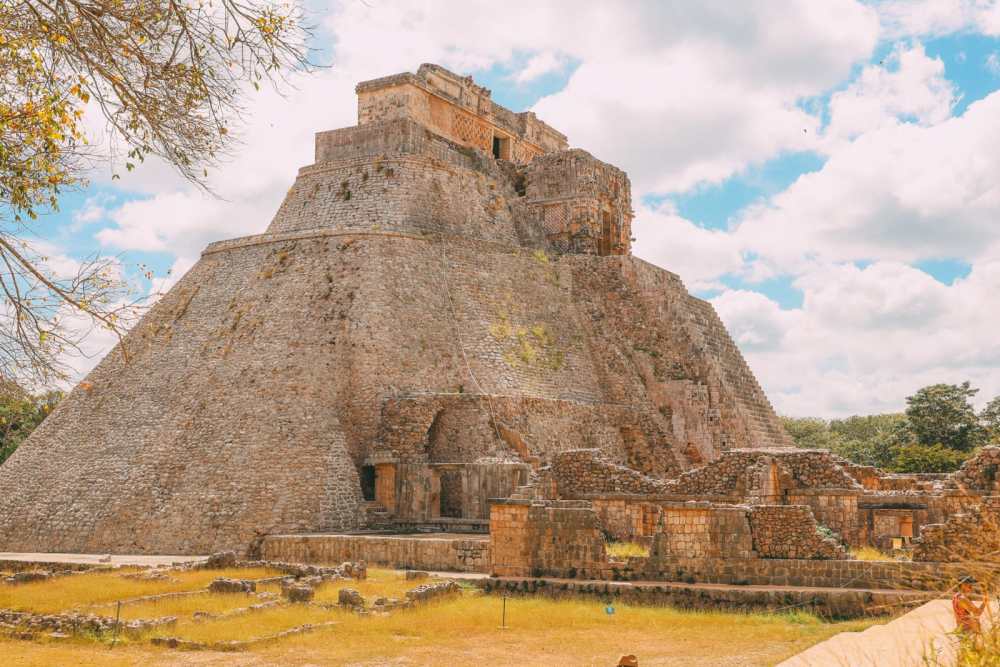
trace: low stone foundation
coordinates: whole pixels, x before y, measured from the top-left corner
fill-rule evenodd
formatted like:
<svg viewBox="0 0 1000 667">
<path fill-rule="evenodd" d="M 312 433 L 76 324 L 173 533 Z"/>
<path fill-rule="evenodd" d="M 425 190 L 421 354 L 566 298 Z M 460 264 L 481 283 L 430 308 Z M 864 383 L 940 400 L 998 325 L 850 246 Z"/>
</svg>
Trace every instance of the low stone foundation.
<svg viewBox="0 0 1000 667">
<path fill-rule="evenodd" d="M 278 535 L 265 537 L 261 546 L 262 557 L 267 560 L 320 564 L 337 564 L 347 561 L 365 561 L 370 565 L 407 569 L 467 572 L 490 572 L 490 546 L 488 538 L 444 534 L 422 535 L 330 534 Z"/>
<path fill-rule="evenodd" d="M 795 588 L 732 587 L 711 587 L 673 583 L 568 581 L 559 579 L 509 578 L 489 578 L 474 582 L 486 592 L 507 595 L 542 595 L 556 599 L 578 597 L 594 598 L 595 603 L 623 603 L 633 605 L 669 605 L 686 609 L 764 611 L 808 611 L 825 618 L 842 619 L 893 614 L 926 602 L 933 594 L 909 591 L 877 591 Z M 508 613 L 516 614 L 516 608 L 509 608 Z"/>
<path fill-rule="evenodd" d="M 951 565 L 939 563 L 917 563 L 905 561 L 815 560 L 797 559 L 682 559 L 660 560 L 630 559 L 629 567 L 620 569 L 616 574 L 623 578 L 722 584 L 791 586 L 891 590 L 912 590 L 935 591 L 946 590 L 953 586 L 960 576 L 968 573 L 969 565 Z"/>
</svg>

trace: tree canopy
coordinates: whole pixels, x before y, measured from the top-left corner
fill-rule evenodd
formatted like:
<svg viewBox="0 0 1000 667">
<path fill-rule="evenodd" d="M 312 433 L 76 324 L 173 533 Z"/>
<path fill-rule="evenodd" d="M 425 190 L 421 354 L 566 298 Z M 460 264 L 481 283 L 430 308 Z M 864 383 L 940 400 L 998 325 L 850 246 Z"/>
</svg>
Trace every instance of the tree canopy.
<svg viewBox="0 0 1000 667">
<path fill-rule="evenodd" d="M 828 449 L 852 462 L 898 472 L 949 472 L 957 469 L 975 448 L 1000 438 L 1000 397 L 993 398 L 978 415 L 971 401 L 979 391 L 966 382 L 957 385 L 937 384 L 921 388 L 906 399 L 907 407 L 904 413 L 881 414 L 830 420 L 815 418 L 782 418 L 785 428 L 798 447 Z"/>
<path fill-rule="evenodd" d="M 52 391 L 39 395 L 32 395 L 11 383 L 0 385 L 0 465 L 5 461 L 55 407 L 62 397 L 61 393 Z"/>
<path fill-rule="evenodd" d="M 0 376 L 29 385 L 43 385 L 66 375 L 61 355 L 78 347 L 81 331 L 66 323 L 76 316 L 121 335 L 135 309 L 116 260 L 94 257 L 67 271 L 52 269 L 44 252 L 28 241 L 32 225 L 42 213 L 57 209 L 62 193 L 85 182 L 86 173 L 100 156 L 116 158 L 128 170 L 152 155 L 173 166 L 185 178 L 204 187 L 208 171 L 233 143 L 231 127 L 238 119 L 244 94 L 264 81 L 278 84 L 289 70 L 308 68 L 306 45 L 308 33 L 294 4 L 279 4 L 263 0 L 208 0 L 200 3 L 169 0 L 10 0 L 0 3 L 0 290 L 5 298 L 0 318 Z M 97 150 L 83 129 L 87 114 L 101 119 L 106 129 L 106 146 Z"/>
<path fill-rule="evenodd" d="M 909 428 L 915 441 L 921 445 L 930 446 L 939 444 L 949 449 L 960 451 L 968 451 L 982 443 L 984 434 L 979 418 L 970 402 L 980 390 L 972 388 L 967 380 L 960 385 L 937 384 L 924 387 L 906 399 L 907 404 L 906 413 Z"/>
</svg>

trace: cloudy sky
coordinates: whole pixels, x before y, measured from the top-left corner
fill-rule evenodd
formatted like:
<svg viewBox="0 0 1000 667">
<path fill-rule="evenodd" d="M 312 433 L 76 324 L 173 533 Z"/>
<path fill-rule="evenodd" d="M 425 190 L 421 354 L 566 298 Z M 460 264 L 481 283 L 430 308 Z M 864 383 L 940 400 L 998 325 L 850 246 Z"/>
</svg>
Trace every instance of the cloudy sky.
<svg viewBox="0 0 1000 667">
<path fill-rule="evenodd" d="M 901 409 L 906 395 L 931 382 L 973 381 L 984 401 L 1000 392 L 1000 4 L 997 0 L 929 0 L 873 2 L 798 0 L 661 2 L 568 0 L 509 2 L 451 1 L 349 0 L 310 4 L 320 58 L 332 67 L 299 79 L 284 98 L 265 89 L 251 98 L 238 152 L 210 177 L 222 200 L 196 192 L 160 165 L 150 163 L 112 183 L 109 169 L 98 169 L 89 188 L 64 199 L 62 212 L 45 219 L 38 232 L 57 256 L 80 257 L 96 251 L 121 256 L 131 274 L 150 266 L 157 276 L 147 288 L 166 288 L 195 262 L 203 246 L 214 240 L 263 231 L 299 167 L 311 162 L 313 132 L 355 124 L 354 83 L 435 62 L 474 77 L 493 91 L 494 99 L 516 110 L 532 109 L 579 146 L 628 171 L 634 187 L 636 255 L 679 274 L 693 293 L 712 301 L 780 413 L 829 417 Z M 110 342 L 98 336 L 88 342 L 91 355 L 99 355 Z M 93 359 L 76 361 L 81 373 Z"/>
</svg>

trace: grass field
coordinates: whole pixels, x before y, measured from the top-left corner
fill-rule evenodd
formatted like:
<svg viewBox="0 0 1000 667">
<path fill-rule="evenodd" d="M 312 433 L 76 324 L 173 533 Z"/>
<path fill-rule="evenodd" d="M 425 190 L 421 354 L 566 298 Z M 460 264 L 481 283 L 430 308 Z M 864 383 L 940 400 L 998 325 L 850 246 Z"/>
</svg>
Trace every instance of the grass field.
<svg viewBox="0 0 1000 667">
<path fill-rule="evenodd" d="M 123 618 L 178 615 L 177 627 L 155 631 L 155 635 L 180 637 L 201 641 L 244 640 L 268 635 L 306 623 L 336 623 L 310 633 L 255 645 L 252 649 L 237 653 L 171 651 L 149 645 L 146 637 L 122 641 L 112 650 L 107 639 L 92 638 L 17 640 L 0 638 L 2 665 L 513 665 L 614 665 L 622 654 L 635 653 L 641 665 L 771 665 L 838 632 L 862 630 L 870 621 L 827 623 L 807 614 L 751 614 L 683 611 L 662 607 L 617 607 L 611 616 L 598 601 L 513 598 L 507 600 L 507 628 L 500 628 L 502 600 L 467 589 L 461 596 L 382 616 L 363 616 L 318 605 L 288 605 L 214 619 L 195 619 L 195 611 L 232 612 L 259 600 L 256 596 L 199 594 L 123 605 Z M 198 589 L 223 572 L 197 571 L 159 582 L 135 581 L 113 573 L 83 575 L 15 587 L 0 586 L 0 596 L 15 600 L 22 608 L 108 610 L 116 594 L 122 599 L 160 592 Z M 372 569 L 366 582 L 334 582 L 318 589 L 317 600 L 336 600 L 336 590 L 345 585 L 359 590 L 371 601 L 375 596 L 398 597 L 423 582 L 405 581 L 401 573 Z M 224 576 L 271 576 L 270 571 L 224 572 Z"/>
</svg>

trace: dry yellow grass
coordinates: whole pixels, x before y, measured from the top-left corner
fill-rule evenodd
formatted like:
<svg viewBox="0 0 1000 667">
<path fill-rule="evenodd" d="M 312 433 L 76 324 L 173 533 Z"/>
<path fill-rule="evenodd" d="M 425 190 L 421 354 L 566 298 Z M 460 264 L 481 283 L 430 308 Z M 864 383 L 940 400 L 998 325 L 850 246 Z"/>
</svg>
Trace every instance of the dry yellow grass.
<svg viewBox="0 0 1000 667">
<path fill-rule="evenodd" d="M 172 636 L 205 643 L 236 640 L 251 640 L 270 636 L 286 630 L 307 624 L 318 624 L 341 619 L 353 615 L 339 610 L 329 610 L 315 606 L 301 605 L 286 605 L 215 620 L 198 621 L 190 619 L 181 620 L 175 627 L 158 630 L 151 636 Z"/>
<path fill-rule="evenodd" d="M 305 605 L 287 605 L 214 620 L 193 620 L 194 611 L 223 612 L 250 605 L 257 599 L 247 594 L 198 594 L 123 606 L 125 619 L 177 615 L 180 620 L 174 628 L 157 630 L 152 636 L 175 636 L 203 642 L 256 639 L 301 625 L 336 622 L 309 634 L 263 643 L 244 653 L 178 652 L 150 646 L 141 639 L 124 640 L 114 649 L 92 639 L 17 641 L 0 638 L 2 665 L 296 665 L 341 664 L 364 665 L 400 664 L 419 665 L 609 665 L 627 652 L 640 656 L 642 666 L 685 663 L 691 667 L 772 664 L 838 632 L 861 630 L 871 622 L 824 623 L 807 614 L 778 615 L 680 611 L 670 608 L 620 606 L 609 616 L 600 601 L 578 599 L 557 601 L 541 598 L 509 598 L 506 630 L 500 628 L 501 599 L 467 591 L 464 595 L 383 616 L 359 616 L 354 613 Z M 2 589 L 5 596 L 23 607 L 46 610 L 81 608 L 112 614 L 114 600 L 164 592 L 201 589 L 217 576 L 260 578 L 274 574 L 263 570 L 174 572 L 176 581 L 138 581 L 121 577 L 118 573 L 97 573 Z M 319 601 L 334 599 L 340 587 L 356 588 L 370 600 L 380 596 L 400 598 L 422 581 L 406 581 L 402 572 L 372 569 L 367 581 L 337 581 L 319 588 Z"/>
<path fill-rule="evenodd" d="M 635 653 L 643 666 L 684 664 L 689 667 L 772 664 L 840 631 L 859 631 L 871 623 L 863 621 L 829 624 L 805 614 L 779 615 L 680 611 L 668 608 L 620 606 L 610 617 L 599 602 L 578 600 L 556 601 L 538 598 L 508 599 L 508 629 L 500 629 L 500 598 L 467 594 L 463 597 L 381 617 L 360 617 L 347 612 L 318 610 L 300 607 L 266 611 L 204 624 L 182 623 L 176 634 L 198 639 L 251 638 L 310 621 L 337 620 L 338 624 L 315 632 L 259 646 L 239 654 L 171 652 L 133 644 L 111 650 L 98 644 L 73 643 L 65 646 L 0 640 L 0 653 L 10 665 L 201 665 L 360 665 L 610 665 L 624 653 Z"/>
<path fill-rule="evenodd" d="M 649 548 L 644 545 L 632 542 L 611 542 L 607 544 L 607 552 L 610 557 L 620 560 L 625 560 L 630 557 L 649 557 Z"/>
<path fill-rule="evenodd" d="M 0 608 L 48 613 L 72 610 L 91 605 L 100 605 L 147 595 L 204 589 L 216 577 L 257 578 L 276 576 L 276 571 L 260 568 L 224 570 L 196 570 L 185 572 L 171 572 L 169 580 L 138 580 L 125 577 L 132 570 L 122 570 L 61 577 L 48 581 L 35 582 L 14 586 L 0 585 Z"/>
<path fill-rule="evenodd" d="M 214 594 L 205 592 L 177 597 L 172 597 L 123 605 L 121 609 L 121 619 L 126 620 L 160 618 L 165 616 L 190 617 L 196 612 L 208 612 L 214 614 L 219 614 L 242 608 L 261 602 L 255 595 L 237 593 L 225 594 Z M 114 602 L 87 610 L 94 613 L 107 616 L 116 616 L 117 606 Z"/>
<path fill-rule="evenodd" d="M 282 642 L 280 653 L 277 646 L 262 650 L 261 655 L 278 661 L 303 650 L 302 660 L 350 661 L 359 664 L 377 664 L 405 658 L 416 664 L 460 664 L 519 665 L 531 664 L 612 665 L 624 653 L 634 653 L 644 658 L 640 664 L 677 664 L 678 660 L 702 665 L 769 664 L 838 632 L 866 628 L 869 622 L 826 624 L 811 616 L 685 612 L 669 608 L 620 606 L 609 616 L 600 602 L 583 600 L 554 601 L 541 598 L 515 598 L 507 601 L 507 630 L 499 630 L 502 601 L 498 598 L 467 595 L 462 598 L 382 618 L 368 619 L 349 616 L 336 626 Z"/>
<path fill-rule="evenodd" d="M 886 561 L 901 560 L 897 557 L 873 547 L 867 547 L 853 548 L 850 551 L 851 556 L 857 560 L 870 561 Z"/>
<path fill-rule="evenodd" d="M 347 580 L 330 582 L 316 590 L 315 601 L 320 602 L 336 602 L 339 590 L 343 588 L 350 588 L 358 591 L 370 602 L 379 597 L 403 599 L 406 592 L 415 588 L 422 584 L 437 581 L 436 579 L 412 580 L 406 581 L 404 572 L 381 569 L 369 569 L 367 579 L 358 581 L 351 581 Z"/>
</svg>

